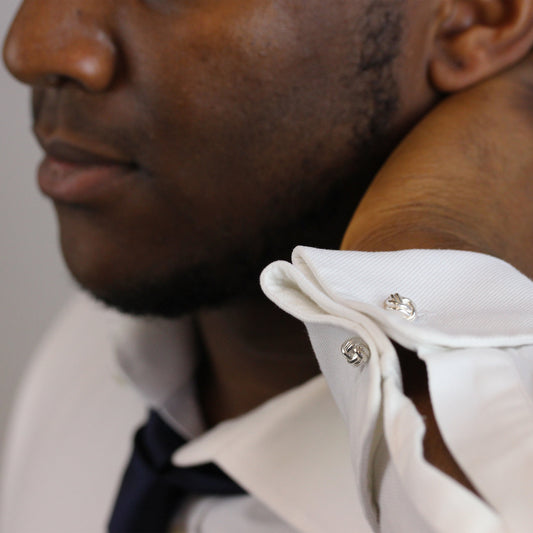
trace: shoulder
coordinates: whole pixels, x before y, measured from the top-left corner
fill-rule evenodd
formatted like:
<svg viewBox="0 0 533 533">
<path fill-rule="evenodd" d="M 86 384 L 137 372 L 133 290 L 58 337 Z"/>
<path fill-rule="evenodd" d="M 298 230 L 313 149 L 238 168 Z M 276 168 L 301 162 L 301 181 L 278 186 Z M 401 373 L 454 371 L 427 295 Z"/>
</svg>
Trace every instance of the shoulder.
<svg viewBox="0 0 533 533">
<path fill-rule="evenodd" d="M 109 503 L 115 490 L 128 449 L 131 433 L 144 416 L 144 404 L 122 375 L 116 363 L 109 327 L 116 313 L 104 308 L 85 295 L 77 295 L 64 309 L 48 332 L 32 358 L 20 387 L 6 442 L 2 481 L 2 531 L 37 531 L 42 523 L 54 525 L 56 531 L 103 531 Z"/>
</svg>

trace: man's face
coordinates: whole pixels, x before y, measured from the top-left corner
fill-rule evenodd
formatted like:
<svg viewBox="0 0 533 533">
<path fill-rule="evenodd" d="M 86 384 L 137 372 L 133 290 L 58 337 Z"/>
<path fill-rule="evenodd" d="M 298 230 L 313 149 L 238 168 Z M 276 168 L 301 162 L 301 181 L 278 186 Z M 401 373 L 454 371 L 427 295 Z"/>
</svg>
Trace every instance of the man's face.
<svg viewBox="0 0 533 533">
<path fill-rule="evenodd" d="M 398 92 L 393 73 L 393 60 L 399 43 L 402 10 L 397 1 L 249 0 L 26 0 L 6 42 L 5 60 L 12 73 L 32 86 L 36 135 L 48 154 L 39 171 L 40 188 L 53 199 L 58 215 L 63 254 L 74 277 L 99 298 L 132 312 L 176 314 L 221 300 L 244 290 L 267 262 L 287 254 L 295 244 L 336 246 L 373 166 L 388 148 L 397 109 Z"/>
</svg>

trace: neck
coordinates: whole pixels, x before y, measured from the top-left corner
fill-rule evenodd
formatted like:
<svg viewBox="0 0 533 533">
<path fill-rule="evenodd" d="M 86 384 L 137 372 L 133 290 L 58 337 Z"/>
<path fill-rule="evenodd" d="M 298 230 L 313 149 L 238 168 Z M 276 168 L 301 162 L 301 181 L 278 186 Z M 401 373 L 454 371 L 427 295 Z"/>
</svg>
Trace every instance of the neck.
<svg viewBox="0 0 533 533">
<path fill-rule="evenodd" d="M 300 322 L 283 312 L 260 293 L 243 299 L 234 301 L 216 309 L 201 311 L 194 317 L 204 346 L 204 356 L 198 377 L 200 403 L 208 426 L 247 412 L 272 397 L 309 380 L 319 372 L 304 326 Z"/>
</svg>

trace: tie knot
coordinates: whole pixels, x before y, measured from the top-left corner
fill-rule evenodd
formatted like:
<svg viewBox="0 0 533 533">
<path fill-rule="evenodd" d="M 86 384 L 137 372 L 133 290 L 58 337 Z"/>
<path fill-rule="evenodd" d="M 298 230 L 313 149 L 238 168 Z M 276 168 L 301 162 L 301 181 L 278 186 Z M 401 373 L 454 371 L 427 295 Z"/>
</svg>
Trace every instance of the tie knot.
<svg viewBox="0 0 533 533">
<path fill-rule="evenodd" d="M 155 411 L 151 411 L 147 422 L 137 433 L 135 440 L 135 447 L 142 453 L 146 455 L 146 458 L 155 470 L 161 471 L 171 466 L 171 458 L 174 452 L 181 446 L 186 443 L 186 439 L 172 429 Z"/>
</svg>

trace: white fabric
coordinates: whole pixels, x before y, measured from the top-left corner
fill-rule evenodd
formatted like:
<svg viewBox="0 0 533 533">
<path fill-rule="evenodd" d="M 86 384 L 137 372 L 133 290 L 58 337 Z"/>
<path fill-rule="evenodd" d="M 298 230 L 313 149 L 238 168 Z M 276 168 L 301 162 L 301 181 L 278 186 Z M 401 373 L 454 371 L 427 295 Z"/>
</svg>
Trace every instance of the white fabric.
<svg viewBox="0 0 533 533">
<path fill-rule="evenodd" d="M 222 424 L 206 433 L 194 395 L 195 342 L 188 321 L 140 321 L 104 309 L 82 296 L 65 313 L 38 352 L 21 391 L 9 437 L 2 488 L 0 527 L 1 533 L 93 533 L 104 530 L 113 496 L 129 453 L 131 433 L 143 417 L 143 404 L 133 389 L 140 391 L 146 403 L 158 409 L 171 425 L 195 439 L 175 454 L 174 462 L 184 465 L 213 460 L 250 491 L 251 496 L 191 500 L 177 517 L 172 530 L 200 533 L 325 533 L 430 533 L 523 533 L 531 531 L 533 505 L 533 283 L 504 262 L 483 255 L 450 251 L 411 251 L 388 253 L 341 252 L 296 248 L 292 264 L 277 262 L 266 269 L 262 277 L 262 290 L 282 308 L 305 321 L 323 376 L 273 399 L 245 416 Z M 410 400 L 403 394 L 400 369 L 391 339 L 417 352 L 427 365 L 431 398 L 437 421 L 449 448 L 484 500 L 425 462 L 421 443 L 426 426 Z M 340 351 L 343 342 L 356 335 L 368 343 L 372 356 L 364 368 L 349 366 Z M 396 292 L 413 300 L 418 318 L 412 323 L 383 308 L 384 299 Z M 114 364 L 117 353 L 127 381 Z"/>
<path fill-rule="evenodd" d="M 416 250 L 390 253 L 350 253 L 299 248 L 293 253 L 293 264 L 278 262 L 267 268 L 262 277 L 263 290 L 280 306 L 306 322 L 322 370 L 349 428 L 355 475 L 361 478 L 361 500 L 365 502 L 364 481 L 374 479 L 372 472 L 364 472 L 375 465 L 376 441 L 384 440 L 390 459 L 379 496 L 382 531 L 389 523 L 394 533 L 413 531 L 412 526 L 404 528 L 393 519 L 399 508 L 414 508 L 430 532 L 528 532 L 533 522 L 533 389 L 530 384 L 533 358 L 533 283 L 506 263 L 483 255 L 465 252 Z M 450 450 L 487 504 L 427 463 L 421 450 L 425 424 L 409 399 L 403 394 L 399 366 L 394 348 L 388 337 L 416 351 L 428 366 L 430 395 L 439 427 Z M 365 369 L 348 368 L 339 348 L 354 332 L 370 345 L 373 356 Z M 417 309 L 417 320 L 408 323 L 400 314 L 384 309 L 383 303 L 392 292 L 412 299 Z M 369 391 L 350 383 L 350 371 L 352 380 L 368 381 Z M 357 404 L 364 402 L 364 419 L 357 411 Z M 366 491 L 375 495 L 379 487 L 372 486 Z M 367 513 L 372 514 L 372 506 L 367 499 Z M 395 497 L 409 506 L 398 505 Z M 404 490 L 392 491 L 393 484 Z M 521 378 L 520 373 L 528 372 L 528 377 Z"/>
<path fill-rule="evenodd" d="M 129 386 L 117 365 L 107 332 L 107 325 L 111 314 L 81 295 L 77 300 L 67 307 L 37 352 L 22 384 L 6 442 L 1 481 L 0 530 L 4 533 L 76 533 L 105 531 L 105 519 L 109 512 L 125 461 L 131 449 L 131 432 L 144 417 L 144 402 Z"/>
</svg>

